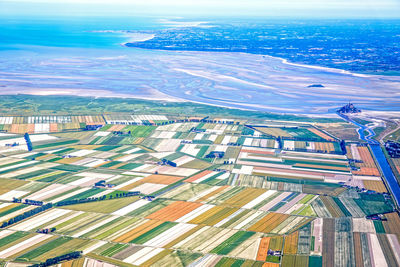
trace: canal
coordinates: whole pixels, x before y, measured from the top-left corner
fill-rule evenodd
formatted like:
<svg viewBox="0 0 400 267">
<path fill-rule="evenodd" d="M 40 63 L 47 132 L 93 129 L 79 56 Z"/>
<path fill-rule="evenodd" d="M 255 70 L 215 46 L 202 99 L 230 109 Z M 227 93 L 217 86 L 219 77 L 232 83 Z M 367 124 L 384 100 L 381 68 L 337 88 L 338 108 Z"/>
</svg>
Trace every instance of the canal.
<svg viewBox="0 0 400 267">
<path fill-rule="evenodd" d="M 386 182 L 392 194 L 397 206 L 400 207 L 400 187 L 394 174 L 386 158 L 378 141 L 374 140 L 373 138 L 375 135 L 374 131 L 366 126 L 358 123 L 353 120 L 344 114 L 336 113 L 341 117 L 347 121 L 359 127 L 358 131 L 360 139 L 365 141 L 368 143 L 381 171 Z M 366 131 L 369 135 L 364 135 Z"/>
<path fill-rule="evenodd" d="M 370 144 L 371 151 L 373 152 L 374 156 L 378 163 L 380 169 L 391 191 L 396 202 L 397 206 L 400 206 L 400 187 L 394 174 L 379 144 Z"/>
</svg>

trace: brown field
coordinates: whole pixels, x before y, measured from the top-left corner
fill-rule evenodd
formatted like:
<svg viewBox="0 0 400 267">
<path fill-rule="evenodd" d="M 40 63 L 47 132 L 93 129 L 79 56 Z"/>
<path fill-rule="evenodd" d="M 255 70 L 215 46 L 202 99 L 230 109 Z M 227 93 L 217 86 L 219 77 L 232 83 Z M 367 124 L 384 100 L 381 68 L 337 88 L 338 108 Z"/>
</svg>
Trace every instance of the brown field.
<svg viewBox="0 0 400 267">
<path fill-rule="evenodd" d="M 364 266 L 362 250 L 361 240 L 360 233 L 358 232 L 354 232 L 353 235 L 354 243 L 355 257 L 355 261 L 356 267 L 362 267 Z"/>
<path fill-rule="evenodd" d="M 289 217 L 289 215 L 276 213 L 271 212 L 257 222 L 249 228 L 247 229 L 248 231 L 261 232 L 268 233 L 270 232 Z"/>
<path fill-rule="evenodd" d="M 335 151 L 333 143 L 323 142 L 314 142 L 315 150 L 320 151 L 327 151 L 329 154 L 329 152 L 333 152 Z"/>
<path fill-rule="evenodd" d="M 237 207 L 241 207 L 262 194 L 266 192 L 267 191 L 263 189 L 251 188 L 246 188 L 233 196 L 221 204 L 223 205 Z"/>
<path fill-rule="evenodd" d="M 298 231 L 286 236 L 284 240 L 284 248 L 283 253 L 286 254 L 295 254 L 297 253 L 298 235 Z"/>
<path fill-rule="evenodd" d="M 188 213 L 203 205 L 201 203 L 191 202 L 177 201 L 147 216 L 146 218 L 150 219 L 168 221 L 174 221 Z"/>
<path fill-rule="evenodd" d="M 328 135 L 317 129 L 313 128 L 307 128 L 307 130 L 308 130 L 322 138 L 329 141 L 334 141 L 334 139 Z"/>
<path fill-rule="evenodd" d="M 340 217 L 344 216 L 344 215 L 340 209 L 333 200 L 332 198 L 325 196 L 320 196 L 320 198 L 328 210 L 330 214 L 334 217 Z"/>
<path fill-rule="evenodd" d="M 276 137 L 280 136 L 283 137 L 293 137 L 289 133 L 279 128 L 260 127 L 254 127 L 256 130 L 265 134 Z"/>
<path fill-rule="evenodd" d="M 384 226 L 385 232 L 389 234 L 396 234 L 398 239 L 400 240 L 400 218 L 398 214 L 394 212 L 394 213 L 385 214 L 385 216 L 387 219 L 387 221 L 384 221 L 382 222 Z"/>
<path fill-rule="evenodd" d="M 336 196 L 346 190 L 345 188 L 341 187 L 339 187 L 333 190 L 331 188 L 323 186 L 315 185 L 303 185 L 303 193 L 312 194 L 319 194 L 321 195 L 326 194 L 330 196 Z"/>
<path fill-rule="evenodd" d="M 377 192 L 387 192 L 386 188 L 383 182 L 381 181 L 363 180 L 364 188 L 371 190 L 373 190 Z"/>
<path fill-rule="evenodd" d="M 335 247 L 335 220 L 331 218 L 324 218 L 323 221 L 323 242 L 322 255 L 323 267 L 334 267 L 334 261 L 335 255 L 334 251 Z"/>
</svg>

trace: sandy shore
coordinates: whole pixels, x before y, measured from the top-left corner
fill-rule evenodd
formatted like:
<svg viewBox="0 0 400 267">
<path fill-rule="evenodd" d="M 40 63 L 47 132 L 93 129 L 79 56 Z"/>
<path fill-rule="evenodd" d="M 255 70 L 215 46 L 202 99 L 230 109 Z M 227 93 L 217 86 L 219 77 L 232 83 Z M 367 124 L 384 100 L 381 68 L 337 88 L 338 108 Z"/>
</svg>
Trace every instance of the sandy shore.
<svg viewBox="0 0 400 267">
<path fill-rule="evenodd" d="M 400 77 L 392 76 L 360 75 L 340 70 L 291 63 L 279 58 L 244 53 L 168 51 L 125 48 L 114 50 L 102 50 L 53 48 L 52 54 L 48 54 L 44 52 L 33 54 L 19 50 L 17 55 L 8 59 L 7 64 L 0 65 L 0 94 L 70 95 L 104 97 L 114 97 L 169 101 L 185 101 L 232 108 L 295 114 L 312 114 L 316 116 L 334 113 L 337 108 L 351 101 L 363 110 L 372 110 L 384 113 L 399 111 L 400 98 Z M 308 87 L 313 84 L 323 84 L 324 88 Z M 25 69 L 18 68 L 23 64 Z"/>
</svg>

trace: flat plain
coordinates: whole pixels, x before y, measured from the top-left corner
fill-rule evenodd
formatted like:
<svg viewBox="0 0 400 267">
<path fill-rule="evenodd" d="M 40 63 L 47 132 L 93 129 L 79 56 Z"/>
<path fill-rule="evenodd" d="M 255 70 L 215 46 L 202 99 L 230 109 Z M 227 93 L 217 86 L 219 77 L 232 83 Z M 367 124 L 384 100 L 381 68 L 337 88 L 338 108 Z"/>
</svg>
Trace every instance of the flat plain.
<svg viewBox="0 0 400 267">
<path fill-rule="evenodd" d="M 165 115 L 138 115 L 115 114 L 111 115 L 65 116 L 0 116 L 0 209 L 0 259 L 4 264 L 12 262 L 28 265 L 43 262 L 47 259 L 75 251 L 82 251 L 82 258 L 60 264 L 66 266 L 310 266 L 400 266 L 399 240 L 400 236 L 400 220 L 371 152 L 366 144 L 350 141 L 343 146 L 337 138 L 324 128 L 306 123 L 271 122 L 252 124 L 243 119 L 221 118 L 182 118 Z M 29 152 L 23 135 L 28 132 L 34 149 Z M 32 211 L 49 203 L 52 207 L 38 212 Z M 48 234 L 37 230 L 55 229 Z M 377 214 L 383 214 L 380 218 L 370 219 Z M 15 219 L 24 214 L 23 220 Z"/>
</svg>

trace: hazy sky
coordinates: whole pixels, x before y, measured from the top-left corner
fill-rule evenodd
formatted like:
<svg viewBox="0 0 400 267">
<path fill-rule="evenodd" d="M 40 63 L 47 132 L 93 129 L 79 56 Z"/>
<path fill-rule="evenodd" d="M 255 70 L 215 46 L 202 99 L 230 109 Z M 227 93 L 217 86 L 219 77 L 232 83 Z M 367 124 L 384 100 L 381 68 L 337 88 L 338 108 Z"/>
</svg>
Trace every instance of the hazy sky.
<svg viewBox="0 0 400 267">
<path fill-rule="evenodd" d="M 52 14 L 89 15 L 118 14 L 137 14 L 139 13 L 151 15 L 198 15 L 202 16 L 209 15 L 233 15 L 237 16 L 241 15 L 270 16 L 307 16 L 330 17 L 338 16 L 361 17 L 365 16 L 372 17 L 400 17 L 400 0 L 0 0 L 0 14 L 36 14 L 38 15 L 47 13 Z"/>
</svg>

